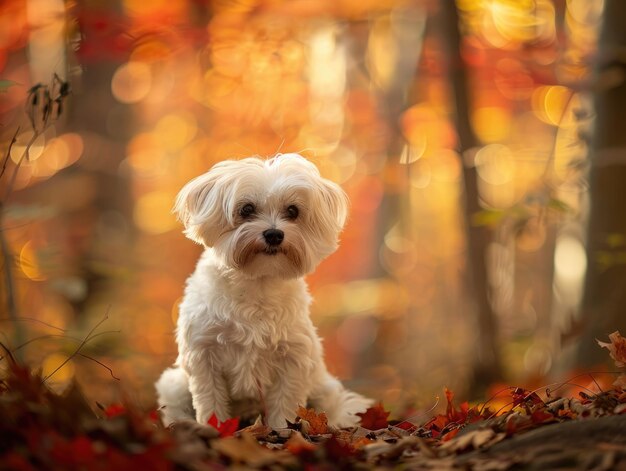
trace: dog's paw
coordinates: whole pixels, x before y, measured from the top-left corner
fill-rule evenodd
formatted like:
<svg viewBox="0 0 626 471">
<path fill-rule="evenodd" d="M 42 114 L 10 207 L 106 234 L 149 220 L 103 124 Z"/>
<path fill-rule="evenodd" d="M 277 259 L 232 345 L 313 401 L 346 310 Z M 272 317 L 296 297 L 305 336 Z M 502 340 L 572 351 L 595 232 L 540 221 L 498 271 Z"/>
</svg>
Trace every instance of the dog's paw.
<svg viewBox="0 0 626 471">
<path fill-rule="evenodd" d="M 282 429 L 287 427 L 287 423 L 286 419 L 278 416 L 270 416 L 267 418 L 267 422 L 268 426 L 275 430 Z"/>
<path fill-rule="evenodd" d="M 228 410 L 226 407 L 222 408 L 218 407 L 214 408 L 206 408 L 198 407 L 196 410 L 196 421 L 200 424 L 204 425 L 208 424 L 214 414 L 218 422 L 222 423 L 231 418 Z"/>
<path fill-rule="evenodd" d="M 217 429 L 207 424 L 202 424 L 192 419 L 181 419 L 170 424 L 169 428 L 178 435 L 183 436 L 191 436 L 198 437 L 205 440 L 216 438 L 220 435 Z"/>
</svg>

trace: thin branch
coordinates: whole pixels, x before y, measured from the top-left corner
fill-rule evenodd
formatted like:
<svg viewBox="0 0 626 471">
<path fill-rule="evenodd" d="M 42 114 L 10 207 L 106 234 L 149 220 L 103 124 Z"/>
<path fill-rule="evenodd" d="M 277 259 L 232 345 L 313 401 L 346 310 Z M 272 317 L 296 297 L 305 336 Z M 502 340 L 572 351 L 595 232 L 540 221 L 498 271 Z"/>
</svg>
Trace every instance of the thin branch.
<svg viewBox="0 0 626 471">
<path fill-rule="evenodd" d="M 10 154 L 13 146 L 16 142 L 17 140 L 17 136 L 20 130 L 20 127 L 18 126 L 13 136 L 6 152 L 5 159 L 4 157 L 2 168 L 0 171 L 0 177 L 1 179 L 4 174 L 7 166 L 10 159 Z"/>
<path fill-rule="evenodd" d="M 63 362 L 49 374 L 43 378 L 42 383 L 44 383 L 58 371 L 62 368 L 73 358 L 80 353 L 80 351 L 92 337 L 92 336 L 96 329 L 102 325 L 109 317 L 110 306 L 106 310 L 104 317 L 91 329 L 87 335 L 73 353 Z"/>
<path fill-rule="evenodd" d="M 436 395 L 436 400 L 434 404 L 430 408 L 423 412 L 413 415 L 394 425 L 392 426 L 396 428 L 400 428 L 399 426 L 406 423 L 410 424 L 413 427 L 417 428 L 417 427 L 413 422 L 413 420 L 420 417 L 430 413 L 435 410 L 438 405 L 440 401 L 440 397 Z"/>
<path fill-rule="evenodd" d="M 105 364 L 98 360 L 88 355 L 86 355 L 82 353 L 78 353 L 79 356 L 83 357 L 92 361 L 98 364 L 104 368 L 108 370 L 111 377 L 120 382 L 120 378 L 115 376 L 112 369 Z"/>
<path fill-rule="evenodd" d="M 13 364 L 17 363 L 16 362 L 15 358 L 12 353 L 10 349 L 2 342 L 0 342 L 0 347 L 6 352 L 6 356 L 8 356 Z"/>
<path fill-rule="evenodd" d="M 49 334 L 33 338 L 19 345 L 12 350 L 13 352 L 22 348 L 36 341 L 43 340 L 51 338 L 61 338 L 70 340 L 78 342 L 82 342 L 83 339 L 76 337 L 66 335 L 56 334 Z M 120 333 L 122 330 L 109 330 L 93 335 L 88 340 L 91 341 L 98 337 L 106 334 L 115 333 Z M 0 356 L 0 360 L 2 359 Z"/>
<path fill-rule="evenodd" d="M 24 321 L 40 323 L 41 324 L 56 330 L 63 332 L 67 332 L 67 330 L 48 323 L 35 318 L 25 317 L 19 316 L 21 317 L 11 318 L 12 319 L 6 318 L 0 318 L 0 322 L 9 322 Z"/>
<path fill-rule="evenodd" d="M 4 197 L 2 201 L 7 201 L 12 192 L 19 170 L 24 160 L 29 161 L 30 159 L 30 149 L 34 143 L 39 137 L 47 128 L 47 126 L 40 131 L 34 130 L 31 138 L 28 142 L 22 154 L 17 162 L 15 166 L 6 190 Z"/>
</svg>

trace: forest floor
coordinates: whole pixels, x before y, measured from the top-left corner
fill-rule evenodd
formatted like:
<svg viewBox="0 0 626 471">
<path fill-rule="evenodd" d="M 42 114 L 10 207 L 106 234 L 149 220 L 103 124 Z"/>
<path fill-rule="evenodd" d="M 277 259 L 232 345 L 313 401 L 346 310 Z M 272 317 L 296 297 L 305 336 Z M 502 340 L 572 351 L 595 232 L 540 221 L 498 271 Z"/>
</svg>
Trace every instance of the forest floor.
<svg viewBox="0 0 626 471">
<path fill-rule="evenodd" d="M 259 420 L 247 426 L 236 418 L 219 424 L 214 417 L 204 426 L 193 421 L 178 422 L 169 428 L 162 427 L 156 411 L 146 412 L 129 405 L 91 405 L 75 383 L 62 394 L 53 393 L 39 374 L 17 363 L 6 355 L 7 369 L 0 383 L 0 470 L 149 470 L 284 469 L 328 470 L 335 469 L 403 469 L 542 470 L 547 469 L 626 470 L 626 375 L 619 375 L 611 389 L 594 392 L 580 391 L 571 397 L 559 397 L 547 388 L 533 391 L 514 387 L 504 388 L 499 395 L 471 407 L 467 401 L 456 405 L 453 392 L 446 390 L 446 409 L 418 423 L 411 418 L 392 421 L 381 403 L 360 415 L 359 427 L 339 429 L 328 426 L 325 414 L 300 407 L 296 420 L 284 429 L 274 431 Z M 626 368 L 626 339 L 614 332 L 610 342 L 600 344 L 608 349 L 618 368 Z"/>
</svg>

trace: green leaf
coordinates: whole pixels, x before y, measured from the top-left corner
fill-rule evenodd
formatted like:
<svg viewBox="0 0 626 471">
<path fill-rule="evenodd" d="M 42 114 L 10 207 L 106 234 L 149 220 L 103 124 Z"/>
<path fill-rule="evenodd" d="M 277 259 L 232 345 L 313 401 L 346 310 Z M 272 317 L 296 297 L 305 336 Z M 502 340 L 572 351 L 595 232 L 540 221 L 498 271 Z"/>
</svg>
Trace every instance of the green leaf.
<svg viewBox="0 0 626 471">
<path fill-rule="evenodd" d="M 8 89 L 9 88 L 13 86 L 20 85 L 16 82 L 11 80 L 5 79 L 0 79 L 0 91 L 1 93 L 5 93 Z"/>
<path fill-rule="evenodd" d="M 573 212 L 573 208 L 571 206 L 564 202 L 556 198 L 551 198 L 548 202 L 548 207 L 559 212 L 565 213 L 569 213 Z"/>
<path fill-rule="evenodd" d="M 503 218 L 506 214 L 506 212 L 502 210 L 490 209 L 487 209 L 474 213 L 471 218 L 472 225 L 477 226 L 493 226 L 498 224 Z"/>
</svg>

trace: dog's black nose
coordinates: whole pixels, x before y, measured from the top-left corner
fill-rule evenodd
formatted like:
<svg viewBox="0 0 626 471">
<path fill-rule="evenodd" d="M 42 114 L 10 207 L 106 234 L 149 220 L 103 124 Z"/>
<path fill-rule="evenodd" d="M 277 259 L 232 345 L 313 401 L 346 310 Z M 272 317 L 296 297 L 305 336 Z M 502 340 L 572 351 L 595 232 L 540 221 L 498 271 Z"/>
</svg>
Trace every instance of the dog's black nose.
<svg viewBox="0 0 626 471">
<path fill-rule="evenodd" d="M 263 235 L 268 245 L 273 246 L 277 246 L 281 244 L 284 238 L 284 231 L 277 229 L 269 229 L 265 231 L 264 230 Z"/>
</svg>

